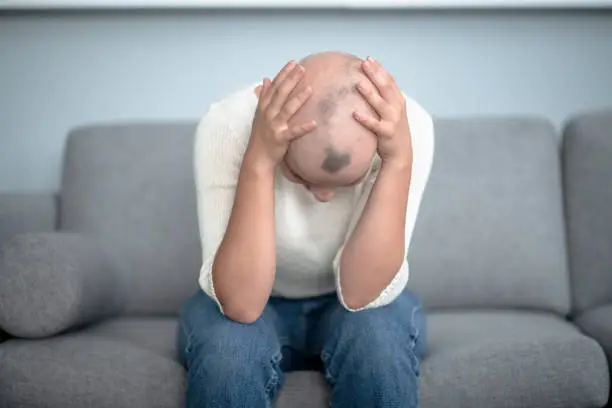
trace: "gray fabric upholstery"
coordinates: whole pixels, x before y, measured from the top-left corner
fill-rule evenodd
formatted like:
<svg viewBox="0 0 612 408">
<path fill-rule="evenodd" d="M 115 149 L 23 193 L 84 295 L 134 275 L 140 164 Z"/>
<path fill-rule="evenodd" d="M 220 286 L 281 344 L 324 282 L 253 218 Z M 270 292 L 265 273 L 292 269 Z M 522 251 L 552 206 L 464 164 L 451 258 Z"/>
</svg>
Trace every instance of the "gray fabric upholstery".
<svg viewBox="0 0 612 408">
<path fill-rule="evenodd" d="M 55 195 L 50 193 L 0 193 L 0 245 L 4 242 L 16 235 L 31 232 L 47 232 L 54 231 L 56 227 L 56 216 L 57 208 Z"/>
<path fill-rule="evenodd" d="M 587 334 L 597 340 L 602 346 L 608 355 L 608 359 L 612 362 L 612 303 L 589 311 L 575 319 L 575 323 L 581 327 Z"/>
<path fill-rule="evenodd" d="M 10 340 L 0 345 L 0 408 L 18 407 L 105 408 L 153 408 L 184 407 L 185 372 L 178 362 L 131 344 L 110 339 L 79 335 L 65 335 L 50 339 L 40 340 Z"/>
<path fill-rule="evenodd" d="M 583 329 L 585 333 L 597 340 L 606 353 L 610 370 L 612 377 L 612 304 L 607 305 L 588 311 L 576 319 L 576 323 Z M 612 408 L 612 389 L 611 391 L 607 407 Z"/>
<path fill-rule="evenodd" d="M 429 352 L 421 367 L 421 407 L 426 408 L 568 407 L 602 407 L 608 395 L 608 370 L 602 349 L 595 341 L 585 336 L 575 327 L 553 314 L 521 312 L 457 312 L 432 313 L 429 317 Z M 13 406 L 34 406 L 42 400 L 49 407 L 93 406 L 98 407 L 181 407 L 184 402 L 184 371 L 174 359 L 174 333 L 177 325 L 172 319 L 126 318 L 106 322 L 79 332 L 47 340 L 26 341 L 14 339 L 0 345 L 0 377 L 9 381 L 0 382 L 0 395 Z M 312 372 L 288 373 L 276 407 L 321 408 L 328 406 L 329 390 L 321 374 Z"/>
<path fill-rule="evenodd" d="M 276 402 L 275 408 L 325 408 L 329 407 L 329 389 L 322 374 L 312 371 L 304 371 L 300 372 L 292 372 L 285 376 L 285 383 L 280 393 Z"/>
<path fill-rule="evenodd" d="M 81 408 L 86 406 L 96 408 L 181 408 L 185 406 L 186 374 L 179 362 L 127 342 L 100 336 L 86 335 L 80 333 L 43 340 L 11 340 L 0 346 L 0 408 L 25 407 L 42 407 Z M 321 375 L 313 372 L 289 373 L 276 406 L 278 408 L 321 408 L 327 406 L 328 390 Z"/>
<path fill-rule="evenodd" d="M 564 147 L 563 152 L 566 208 L 568 229 L 569 257 L 572 274 L 572 284 L 574 308 L 579 313 L 593 307 L 612 301 L 612 110 L 609 111 L 587 114 L 576 117 L 568 123 L 564 132 Z"/>
<path fill-rule="evenodd" d="M 510 307 L 549 310 L 564 314 L 569 310 L 570 300 L 566 260 L 558 142 L 552 127 L 548 122 L 535 119 L 501 119 L 475 120 L 436 120 L 435 125 L 436 141 L 433 168 L 423 199 L 408 256 L 411 272 L 409 286 L 421 295 L 428 308 L 477 307 Z"/>
<path fill-rule="evenodd" d="M 602 407 L 607 399 L 609 386 L 608 370 L 604 354 L 600 346 L 592 339 L 581 334 L 577 328 L 553 314 L 511 311 L 467 312 L 448 312 L 429 315 L 429 352 L 422 366 L 422 408 L 539 407 Z"/>
<path fill-rule="evenodd" d="M 151 123 L 140 125 L 116 125 L 84 127 L 72 131 L 67 142 L 61 192 L 61 229 L 95 234 L 109 244 L 111 250 L 126 262 L 129 280 L 127 284 L 129 296 L 127 310 L 134 313 L 165 314 L 177 314 L 181 304 L 189 298 L 196 286 L 201 262 L 193 172 L 192 146 L 196 123 L 160 124 Z"/>
<path fill-rule="evenodd" d="M 177 319 L 169 317 L 121 317 L 119 318 L 109 319 L 98 324 L 92 325 L 79 332 L 79 334 L 124 341 L 140 348 L 146 349 L 172 359 L 177 359 L 176 341 Z"/>
<path fill-rule="evenodd" d="M 176 338 L 177 322 L 174 318 L 138 317 L 115 318 L 82 330 L 79 335 L 110 339 L 126 342 L 140 348 L 148 350 L 165 357 L 176 359 Z M 277 408 L 314 408 L 325 407 L 329 397 L 328 390 L 323 377 L 315 372 L 298 372 L 287 375 L 285 383 L 276 405 Z"/>
<path fill-rule="evenodd" d="M 119 279 L 116 264 L 104 251 L 99 243 L 92 238 L 82 234 L 70 233 L 34 233 L 18 235 L 0 247 L 0 328 L 15 336 L 32 338 L 50 336 L 79 325 L 90 322 L 118 311 L 121 304 L 122 284 Z"/>
</svg>

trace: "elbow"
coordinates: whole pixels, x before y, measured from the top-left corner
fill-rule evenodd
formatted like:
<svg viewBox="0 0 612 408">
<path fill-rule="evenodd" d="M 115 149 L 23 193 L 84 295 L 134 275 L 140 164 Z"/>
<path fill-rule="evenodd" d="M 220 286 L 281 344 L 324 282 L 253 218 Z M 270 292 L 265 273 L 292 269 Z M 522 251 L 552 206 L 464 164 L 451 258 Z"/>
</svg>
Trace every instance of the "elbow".
<svg viewBox="0 0 612 408">
<path fill-rule="evenodd" d="M 243 324 L 253 324 L 258 320 L 261 315 L 255 313 L 241 312 L 229 312 L 224 313 L 227 318 L 235 322 Z"/>
<path fill-rule="evenodd" d="M 247 324 L 251 324 L 256 322 L 260 318 L 263 313 L 263 308 L 248 307 L 245 305 L 238 304 L 236 305 L 223 305 L 223 314 L 229 319 L 238 323 Z"/>
<path fill-rule="evenodd" d="M 367 300 L 356 298 L 350 297 L 346 298 L 345 296 L 344 301 L 344 305 L 347 310 L 351 312 L 355 312 L 359 311 L 363 309 L 370 303 L 369 300 Z"/>
</svg>

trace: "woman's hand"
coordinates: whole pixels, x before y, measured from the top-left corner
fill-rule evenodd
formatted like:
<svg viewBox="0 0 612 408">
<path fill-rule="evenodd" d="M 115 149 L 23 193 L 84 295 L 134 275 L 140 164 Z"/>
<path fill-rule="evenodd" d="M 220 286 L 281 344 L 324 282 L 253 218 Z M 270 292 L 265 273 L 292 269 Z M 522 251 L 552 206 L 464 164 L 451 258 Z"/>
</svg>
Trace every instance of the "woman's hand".
<svg viewBox="0 0 612 408">
<path fill-rule="evenodd" d="M 369 114 L 358 112 L 353 113 L 354 118 L 366 128 L 376 134 L 378 141 L 378 153 L 384 163 L 389 162 L 398 163 L 403 166 L 412 167 L 412 151 L 411 136 L 407 116 L 405 98 L 397 86 L 392 76 L 376 61 L 369 57 L 362 64 L 362 69 L 370 81 L 364 80 L 357 83 L 356 88 L 365 99 L 372 107 L 379 117 L 374 117 Z"/>
<path fill-rule="evenodd" d="M 267 77 L 263 81 L 263 85 L 256 90 L 259 100 L 252 124 L 251 134 L 247 154 L 252 154 L 258 162 L 268 166 L 274 167 L 281 162 L 287 151 L 290 142 L 314 129 L 316 125 L 315 120 L 290 127 L 288 123 L 293 116 L 304 104 L 312 94 L 312 89 L 308 86 L 296 94 L 292 94 L 302 79 L 305 69 L 294 61 L 290 61 L 277 75 L 272 82 Z"/>
</svg>

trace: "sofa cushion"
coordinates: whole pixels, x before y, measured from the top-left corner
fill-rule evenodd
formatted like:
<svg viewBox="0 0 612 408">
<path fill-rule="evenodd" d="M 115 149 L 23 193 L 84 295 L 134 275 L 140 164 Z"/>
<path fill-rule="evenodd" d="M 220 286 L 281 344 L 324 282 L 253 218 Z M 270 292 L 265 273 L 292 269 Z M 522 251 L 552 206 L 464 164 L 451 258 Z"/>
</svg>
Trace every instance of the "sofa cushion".
<svg viewBox="0 0 612 408">
<path fill-rule="evenodd" d="M 410 287 L 421 295 L 428 308 L 477 307 L 505 307 L 532 308 L 567 313 L 570 303 L 566 259 L 559 157 L 559 144 L 552 126 L 546 121 L 534 119 L 477 119 L 449 120 L 435 121 L 436 142 L 433 167 L 420 209 L 408 257 L 411 270 Z"/>
<path fill-rule="evenodd" d="M 18 235 L 0 246 L 0 327 L 16 337 L 34 338 L 51 336 L 71 328 L 77 327 L 119 313 L 122 307 L 124 295 L 123 285 L 115 262 L 105 251 L 102 243 L 85 234 L 48 232 L 46 233 L 29 233 Z"/>
<path fill-rule="evenodd" d="M 601 347 L 592 339 L 584 335 L 574 326 L 553 314 L 524 312 L 449 312 L 431 314 L 429 321 L 429 352 L 422 365 L 422 404 L 423 408 L 462 407 L 559 407 L 602 407 L 607 400 L 609 384 L 607 363 Z"/>
<path fill-rule="evenodd" d="M 61 199 L 61 229 L 98 234 L 125 262 L 128 281 L 127 312 L 175 315 L 197 286 L 201 256 L 198 232 L 193 167 L 193 139 L 196 123 L 151 123 L 139 125 L 103 125 L 78 128 L 71 132 L 67 143 L 63 173 Z"/>
<path fill-rule="evenodd" d="M 85 407 L 108 408 L 183 407 L 184 402 L 186 374 L 178 362 L 140 347 L 112 339 L 83 336 L 64 335 L 59 337 L 42 340 L 10 340 L 0 345 L 0 407 L 23 407 L 78 408 Z"/>
<path fill-rule="evenodd" d="M 177 318 L 165 317 L 122 317 L 107 320 L 103 322 L 86 328 L 78 333 L 79 336 L 92 336 L 126 342 L 133 345 L 153 352 L 171 359 L 177 359 L 176 339 L 178 324 Z"/>
<path fill-rule="evenodd" d="M 276 402 L 275 408 L 325 408 L 329 407 L 330 392 L 323 375 L 318 372 L 312 371 L 301 371 L 297 372 L 292 372 L 285 375 L 285 382 Z"/>
<path fill-rule="evenodd" d="M 141 347 L 103 336 L 83 335 L 69 335 L 43 340 L 11 340 L 0 345 L 0 407 L 27 407 L 74 408 L 90 407 L 101 408 L 181 408 L 185 406 L 186 374 L 178 362 Z M 297 372 L 287 374 L 284 387 L 275 406 L 279 408 L 322 408 L 327 406 L 328 390 L 323 378 L 318 372 Z M 152 326 L 142 332 L 150 331 Z"/>
<path fill-rule="evenodd" d="M 576 313 L 612 301 L 612 159 L 612 110 L 605 112 L 596 112 L 579 116 L 568 122 L 564 132 L 564 144 L 563 155 L 567 213 L 569 253 L 574 306 Z"/>
<path fill-rule="evenodd" d="M 596 308 L 588 311 L 578 317 L 575 321 L 583 330 L 585 332 L 600 343 L 607 355 L 611 374 L 612 376 L 612 304 L 608 304 L 608 305 Z M 612 390 L 611 390 L 607 407 L 612 408 Z"/>
<path fill-rule="evenodd" d="M 522 312 L 447 312 L 432 314 L 429 318 L 429 352 L 421 367 L 421 406 L 425 408 L 472 407 L 545 406 L 580 408 L 603 406 L 608 394 L 608 374 L 604 353 L 596 342 L 580 333 L 574 326 L 550 314 Z M 48 407 L 177 407 L 184 406 L 185 372 L 173 358 L 175 322 L 170 319 L 117 319 L 77 333 L 47 340 L 26 341 L 13 339 L 0 345 L 0 379 L 0 400 L 19 406 L 38 406 L 43 400 Z M 288 373 L 276 407 L 321 408 L 328 406 L 329 390 L 321 374 L 313 372 Z"/>
</svg>

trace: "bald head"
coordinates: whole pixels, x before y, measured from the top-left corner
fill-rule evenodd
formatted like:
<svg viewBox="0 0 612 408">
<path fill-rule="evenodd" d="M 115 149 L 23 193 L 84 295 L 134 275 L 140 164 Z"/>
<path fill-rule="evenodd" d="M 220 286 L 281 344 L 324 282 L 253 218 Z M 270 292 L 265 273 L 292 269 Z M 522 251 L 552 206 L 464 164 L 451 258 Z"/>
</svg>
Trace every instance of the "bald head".
<svg viewBox="0 0 612 408">
<path fill-rule="evenodd" d="M 317 121 L 317 128 L 312 132 L 296 140 L 291 144 L 286 157 L 286 164 L 303 179 L 314 185 L 329 186 L 347 185 L 359 180 L 368 170 L 376 149 L 376 138 L 371 132 L 361 126 L 351 115 L 355 111 L 374 114 L 370 106 L 354 88 L 358 80 L 367 78 L 361 69 L 362 60 L 353 55 L 336 52 L 327 52 L 308 56 L 300 62 L 305 68 L 304 78 L 295 92 L 300 92 L 305 86 L 310 86 L 313 92 L 311 97 L 292 119 L 290 125 L 296 125 L 313 119 Z"/>
</svg>

